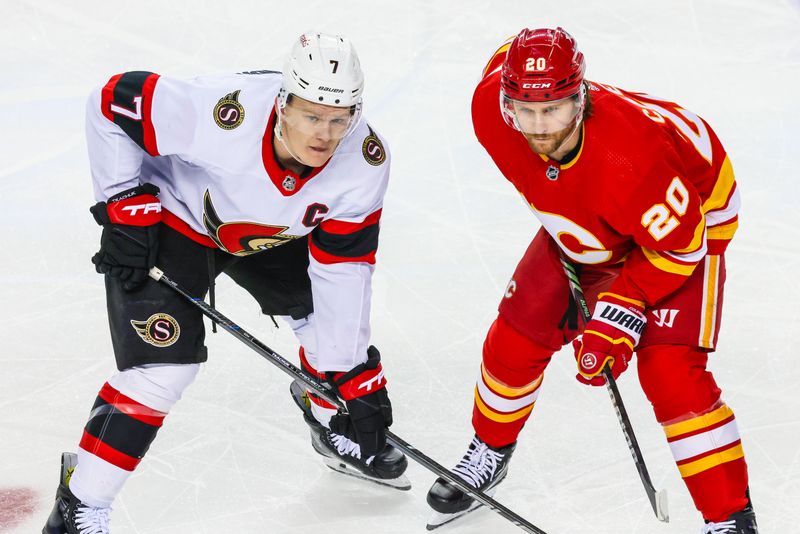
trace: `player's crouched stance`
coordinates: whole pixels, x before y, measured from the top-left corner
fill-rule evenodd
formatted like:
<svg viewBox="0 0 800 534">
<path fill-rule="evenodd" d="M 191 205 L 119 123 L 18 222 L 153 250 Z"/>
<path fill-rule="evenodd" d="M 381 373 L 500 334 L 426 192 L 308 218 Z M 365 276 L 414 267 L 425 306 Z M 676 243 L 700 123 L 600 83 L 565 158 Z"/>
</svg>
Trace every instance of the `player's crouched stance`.
<svg viewBox="0 0 800 534">
<path fill-rule="evenodd" d="M 725 277 L 725 250 L 738 225 L 739 196 L 731 165 L 719 140 L 705 121 L 674 103 L 584 80 L 584 58 L 572 37 L 561 29 L 525 30 L 500 48 L 488 65 L 473 97 L 472 114 L 476 136 L 505 177 L 515 186 L 543 224 L 518 265 L 484 343 L 472 420 L 476 435 L 453 472 L 475 487 L 491 494 L 504 477 L 520 431 L 531 414 L 552 355 L 579 334 L 578 316 L 560 260 L 562 254 L 579 267 L 580 284 L 594 313 L 574 346 L 581 383 L 603 386 L 602 369 L 609 363 L 616 378 L 625 370 L 635 349 L 640 382 L 664 431 L 683 480 L 705 522 L 703 534 L 757 534 L 757 525 L 749 496 L 747 467 L 735 416 L 706 366 L 718 338 Z M 441 478 L 429 490 L 428 503 L 436 512 L 427 528 L 432 529 L 475 508 L 475 502 Z"/>
<path fill-rule="evenodd" d="M 312 432 L 312 446 L 336 470 L 406 490 L 406 457 L 386 442 L 386 428 L 392 424 L 392 410 L 378 350 L 369 345 L 371 286 L 383 200 L 389 176 L 389 155 L 383 140 L 361 117 L 362 72 L 354 49 L 347 38 L 308 32 L 295 43 L 282 73 L 261 71 L 178 81 L 147 72 L 130 72 L 115 76 L 90 98 L 87 114 L 87 136 L 96 200 L 91 212 L 103 229 L 100 249 L 92 261 L 105 276 L 109 320 L 118 371 L 101 388 L 86 425 L 77 454 L 64 453 L 55 506 L 43 534 L 108 534 L 111 504 L 152 443 L 167 414 L 194 379 L 206 355 L 202 314 L 172 289 L 147 277 L 148 270 L 156 264 L 194 296 L 213 292 L 213 280 L 223 271 L 256 299 L 264 314 L 283 316 L 300 342 L 301 367 L 329 383 L 348 409 L 341 413 L 295 384 L 291 389 Z"/>
</svg>

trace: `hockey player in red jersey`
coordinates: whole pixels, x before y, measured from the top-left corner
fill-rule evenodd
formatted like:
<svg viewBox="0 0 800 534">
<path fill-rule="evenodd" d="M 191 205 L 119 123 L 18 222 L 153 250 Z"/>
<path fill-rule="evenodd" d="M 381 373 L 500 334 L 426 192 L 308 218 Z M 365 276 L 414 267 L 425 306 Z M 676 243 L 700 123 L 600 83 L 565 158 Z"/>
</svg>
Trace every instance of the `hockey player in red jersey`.
<svg viewBox="0 0 800 534">
<path fill-rule="evenodd" d="M 148 278 L 148 270 L 156 265 L 195 296 L 205 296 L 217 275 L 224 272 L 256 299 L 264 314 L 282 316 L 299 339 L 302 368 L 328 382 L 347 405 L 347 414 L 293 384 L 291 390 L 310 428 L 313 447 L 333 469 L 407 490 L 406 456 L 386 442 L 385 430 L 393 421 L 379 351 L 369 344 L 371 286 L 383 200 L 389 175 L 390 156 L 384 139 L 361 118 L 363 76 L 356 53 L 348 38 L 308 32 L 296 40 L 282 72 L 258 71 L 180 81 L 148 72 L 129 72 L 115 76 L 91 95 L 87 109 L 87 138 L 96 203 L 90 210 L 103 229 L 100 250 L 92 260 L 98 272 L 105 274 L 108 314 L 118 371 L 102 386 L 83 432 L 77 455 L 65 452 L 55 506 L 43 534 L 108 534 L 110 505 L 150 446 L 167 415 L 207 358 L 202 315 L 169 287 Z"/>
<path fill-rule="evenodd" d="M 454 471 L 470 484 L 492 494 L 505 475 L 520 432 L 532 411 L 552 355 L 572 340 L 581 383 L 603 385 L 602 368 L 610 364 L 615 378 L 625 371 L 635 350 L 640 382 L 663 429 L 683 480 L 706 523 L 703 533 L 752 534 L 758 531 L 749 495 L 747 469 L 736 421 L 706 364 L 717 345 L 725 278 L 725 250 L 737 227 L 739 196 L 729 159 L 718 138 L 703 119 L 674 103 L 584 80 L 585 61 L 573 38 L 561 28 L 524 30 L 503 45 L 491 59 L 473 96 L 472 113 L 475 134 L 505 178 L 513 184 L 542 225 L 517 267 L 484 343 L 473 411 L 474 439 Z M 428 502 L 435 511 L 430 529 L 475 508 L 474 501 L 440 478 L 429 491 Z M 562 255 L 579 268 L 581 285 L 594 315 L 582 331 L 560 259 Z"/>
</svg>

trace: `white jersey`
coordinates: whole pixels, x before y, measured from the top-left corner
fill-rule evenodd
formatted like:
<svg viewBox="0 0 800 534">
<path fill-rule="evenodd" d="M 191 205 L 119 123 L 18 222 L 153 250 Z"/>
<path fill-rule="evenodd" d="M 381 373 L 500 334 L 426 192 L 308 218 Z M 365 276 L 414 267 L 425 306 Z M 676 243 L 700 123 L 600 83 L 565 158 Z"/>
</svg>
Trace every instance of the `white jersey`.
<svg viewBox="0 0 800 534">
<path fill-rule="evenodd" d="M 390 158 L 384 140 L 363 121 L 342 141 L 327 164 L 301 176 L 283 168 L 276 160 L 272 143 L 275 118 L 274 103 L 282 81 L 281 73 L 261 72 L 202 77 L 185 82 L 146 72 L 130 72 L 115 76 L 90 97 L 87 112 L 87 139 L 96 201 L 101 201 L 141 183 L 152 183 L 160 188 L 163 222 L 200 244 L 241 256 L 260 252 L 295 239 L 307 238 L 310 251 L 309 274 L 313 297 L 316 346 L 305 349 L 315 354 L 319 371 L 346 371 L 366 360 L 372 278 L 382 204 L 389 176 Z"/>
</svg>

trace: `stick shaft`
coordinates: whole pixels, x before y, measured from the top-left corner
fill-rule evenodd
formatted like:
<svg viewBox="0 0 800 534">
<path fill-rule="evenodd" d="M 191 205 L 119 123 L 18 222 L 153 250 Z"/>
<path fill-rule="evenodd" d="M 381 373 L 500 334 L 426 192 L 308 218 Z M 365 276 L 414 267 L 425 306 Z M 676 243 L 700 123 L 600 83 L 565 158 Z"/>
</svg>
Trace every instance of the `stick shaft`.
<svg viewBox="0 0 800 534">
<path fill-rule="evenodd" d="M 271 363 L 293 378 L 301 381 L 324 399 L 340 409 L 344 409 L 344 405 L 328 387 L 281 356 L 224 315 L 201 299 L 192 296 L 155 266 L 150 272 L 150 277 L 170 287 L 196 306 L 202 313 Z M 386 437 L 389 442 L 432 473 L 443 478 L 463 491 L 468 495 L 488 508 L 494 511 L 521 529 L 532 534 L 546 534 L 546 533 L 497 501 L 468 485 L 434 460 L 401 438 L 387 430 Z"/>
</svg>

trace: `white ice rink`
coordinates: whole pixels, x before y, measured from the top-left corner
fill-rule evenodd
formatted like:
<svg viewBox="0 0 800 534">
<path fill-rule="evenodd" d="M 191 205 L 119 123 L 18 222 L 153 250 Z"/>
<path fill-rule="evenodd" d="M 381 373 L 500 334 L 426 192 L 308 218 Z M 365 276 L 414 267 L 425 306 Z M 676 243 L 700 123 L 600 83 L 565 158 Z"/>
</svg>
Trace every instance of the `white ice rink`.
<svg viewBox="0 0 800 534">
<path fill-rule="evenodd" d="M 344 33 L 354 40 L 366 73 L 365 114 L 389 140 L 395 160 L 384 213 L 373 307 L 373 341 L 383 352 L 395 412 L 394 431 L 448 467 L 462 454 L 471 435 L 472 396 L 482 341 L 507 281 L 538 223 L 474 139 L 469 114 L 470 97 L 485 61 L 503 39 L 525 26 L 562 25 L 576 37 L 588 60 L 588 78 L 673 99 L 709 120 L 730 153 L 744 199 L 740 229 L 729 251 L 725 310 L 720 344 L 710 364 L 739 423 L 750 468 L 752 495 L 763 534 L 800 533 L 800 311 L 799 159 L 800 3 L 796 0 L 506 1 L 282 2 L 0 0 L 0 409 L 0 533 L 39 533 L 53 502 L 60 451 L 75 449 L 98 389 L 114 370 L 102 282 L 90 262 L 101 233 L 87 210 L 93 202 L 83 132 L 84 100 L 91 89 L 119 71 L 148 70 L 178 77 L 279 67 L 294 37 L 310 27 Z M 116 502 L 111 524 L 115 534 L 276 533 L 422 533 L 429 511 L 424 499 L 434 476 L 413 463 L 408 471 L 414 489 L 404 493 L 348 479 L 327 469 L 311 450 L 305 425 L 288 395 L 288 378 L 225 332 L 206 337 L 211 359 L 169 417 L 147 456 Z M 657 523 L 649 507 L 605 391 L 577 384 L 571 350 L 557 354 L 497 499 L 551 534 L 697 534 L 701 524 L 633 371 L 619 382 L 655 484 L 670 491 L 671 523 Z M 247 295 L 221 276 L 217 307 L 294 362 L 297 347 L 288 327 L 276 330 Z M 485 509 L 439 532 L 504 534 L 522 531 Z M 27 491 L 34 491 L 33 510 L 13 506 Z"/>
</svg>

